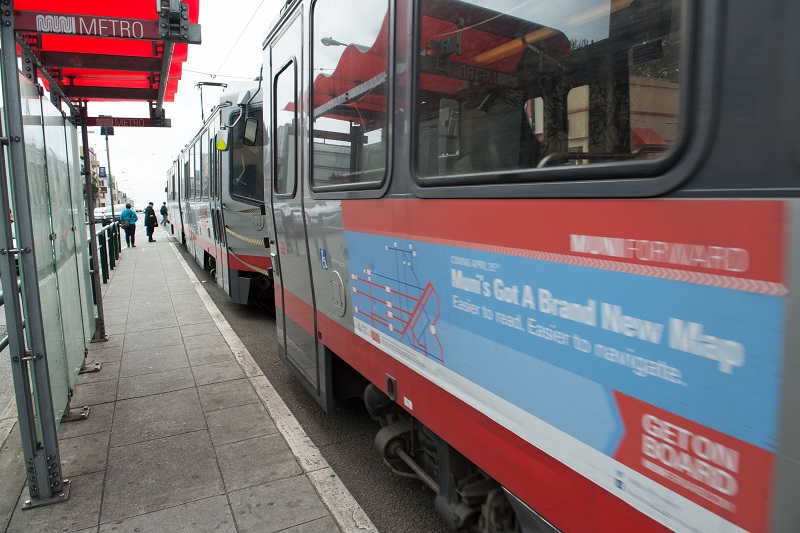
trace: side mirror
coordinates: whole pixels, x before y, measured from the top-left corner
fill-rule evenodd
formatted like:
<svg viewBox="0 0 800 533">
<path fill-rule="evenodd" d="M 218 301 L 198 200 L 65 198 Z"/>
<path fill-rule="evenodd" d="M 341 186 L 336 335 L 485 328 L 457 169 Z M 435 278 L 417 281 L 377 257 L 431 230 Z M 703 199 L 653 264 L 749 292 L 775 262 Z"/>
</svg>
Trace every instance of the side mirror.
<svg viewBox="0 0 800 533">
<path fill-rule="evenodd" d="M 246 118 L 244 128 L 243 141 L 242 141 L 245 146 L 255 146 L 256 144 L 259 123 L 258 119 L 250 117 L 251 118 Z"/>
<path fill-rule="evenodd" d="M 216 134 L 215 139 L 215 145 L 218 151 L 224 152 L 229 150 L 229 129 L 225 128 L 219 130 Z"/>
<path fill-rule="evenodd" d="M 164 192 L 166 193 L 170 192 L 168 190 L 168 186 L 167 188 L 166 186 Z"/>
</svg>

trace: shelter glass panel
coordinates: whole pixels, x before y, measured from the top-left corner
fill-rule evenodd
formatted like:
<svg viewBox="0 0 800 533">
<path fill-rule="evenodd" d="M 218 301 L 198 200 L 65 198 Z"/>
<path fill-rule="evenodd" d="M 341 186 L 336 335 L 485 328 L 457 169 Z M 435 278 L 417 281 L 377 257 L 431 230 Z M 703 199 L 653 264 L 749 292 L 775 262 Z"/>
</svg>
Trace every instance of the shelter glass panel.
<svg viewBox="0 0 800 533">
<path fill-rule="evenodd" d="M 240 119 L 235 126 L 232 145 L 231 194 L 249 200 L 264 203 L 263 149 L 263 127 L 258 128 L 256 141 L 254 146 L 245 146 L 243 142 L 245 121 Z M 259 126 L 263 124 L 263 111 L 260 107 L 248 111 L 248 118 L 257 118 Z"/>
<path fill-rule="evenodd" d="M 77 255 L 76 259 L 78 268 L 77 274 L 80 288 L 80 296 L 82 304 L 82 314 L 85 340 L 87 343 L 93 338 L 96 327 L 89 256 L 89 229 L 83 193 L 83 177 L 80 172 L 79 146 L 76 127 L 70 122 L 66 121 L 66 131 L 68 166 L 70 175 L 72 210 L 75 230 L 74 235 Z"/>
<path fill-rule="evenodd" d="M 417 141 L 416 166 L 419 177 L 490 173 L 581 164 L 639 162 L 663 157 L 678 138 L 682 75 L 679 62 L 684 39 L 681 23 L 684 1 L 583 0 L 503 3 L 504 11 L 492 0 L 422 0 L 420 9 L 417 71 L 416 120 Z M 495 176 L 476 179 L 492 183 L 503 179 Z M 519 173 L 513 171 L 511 180 L 520 181 Z"/>
<path fill-rule="evenodd" d="M 53 242 L 59 303 L 67 362 L 66 374 L 69 385 L 73 387 L 84 358 L 85 342 L 83 327 L 75 241 L 73 227 L 79 227 L 74 218 L 64 118 L 48 99 L 42 99 L 43 118 L 46 152 L 46 165 L 52 229 L 55 237 Z"/>
<path fill-rule="evenodd" d="M 389 105 L 387 85 L 389 3 L 385 1 L 365 0 L 320 0 L 314 4 L 312 47 L 313 51 L 312 120 L 312 184 L 315 190 L 329 186 L 348 184 L 354 189 L 379 187 L 386 175 Z"/>
<path fill-rule="evenodd" d="M 21 101 L 24 129 L 28 181 L 33 229 L 39 292 L 54 414 L 56 420 L 60 420 L 66 407 L 69 388 L 67 377 L 67 366 L 65 346 L 63 339 L 56 276 L 56 268 L 50 236 L 53 232 L 51 225 L 49 201 L 46 174 L 46 158 L 41 101 L 37 88 L 25 76 L 20 76 Z M 26 322 L 30 323 L 31 317 L 27 316 L 27 306 L 23 306 Z M 13 186 L 17 177 L 11 180 Z M 37 405 L 37 410 L 42 408 Z"/>
</svg>

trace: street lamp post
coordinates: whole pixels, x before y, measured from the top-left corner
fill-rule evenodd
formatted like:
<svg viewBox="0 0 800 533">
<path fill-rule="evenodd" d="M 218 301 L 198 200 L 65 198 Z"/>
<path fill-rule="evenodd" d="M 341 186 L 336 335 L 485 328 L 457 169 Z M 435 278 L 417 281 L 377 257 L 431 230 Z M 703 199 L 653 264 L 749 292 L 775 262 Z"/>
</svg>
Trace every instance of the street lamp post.
<svg viewBox="0 0 800 533">
<path fill-rule="evenodd" d="M 111 205 L 112 223 L 115 218 L 114 205 L 115 201 L 114 192 L 113 179 L 113 175 L 111 170 L 110 159 L 110 154 L 108 140 L 108 133 L 106 132 L 105 138 L 106 146 L 108 169 L 109 188 L 111 200 Z"/>
<path fill-rule="evenodd" d="M 351 45 L 356 47 L 361 53 L 368 51 L 370 47 L 363 45 L 355 43 L 344 43 L 335 39 L 331 37 L 324 37 L 320 39 L 321 44 L 327 47 L 334 46 L 341 46 L 346 47 Z"/>
<path fill-rule="evenodd" d="M 108 170 L 109 189 L 111 200 L 111 207 L 112 223 L 115 217 L 114 208 L 115 201 L 113 186 L 113 176 L 110 163 L 110 154 L 108 140 L 108 135 L 114 135 L 114 131 L 113 126 L 101 126 L 101 135 L 105 136 Z"/>
<path fill-rule="evenodd" d="M 105 136 L 108 171 L 109 190 L 111 199 L 111 224 L 113 224 L 115 220 L 115 202 L 112 170 L 110 163 L 110 153 L 108 141 L 108 136 L 114 134 L 113 126 L 101 126 L 101 135 Z M 121 240 L 118 226 L 112 226 L 112 251 L 113 257 L 111 261 L 111 268 L 114 268 L 115 259 L 118 259 L 121 246 Z"/>
<path fill-rule="evenodd" d="M 346 46 L 348 45 L 330 37 L 324 37 L 321 39 L 321 43 L 326 46 Z"/>
</svg>

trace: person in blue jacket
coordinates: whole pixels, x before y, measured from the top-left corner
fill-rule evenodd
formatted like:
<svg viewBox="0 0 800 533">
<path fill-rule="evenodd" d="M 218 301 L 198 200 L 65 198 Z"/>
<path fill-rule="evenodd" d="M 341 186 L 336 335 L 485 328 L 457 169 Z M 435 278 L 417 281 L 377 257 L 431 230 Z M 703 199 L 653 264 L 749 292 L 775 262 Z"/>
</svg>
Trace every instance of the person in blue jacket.
<svg viewBox="0 0 800 533">
<path fill-rule="evenodd" d="M 126 209 L 120 214 L 120 227 L 124 228 L 126 242 L 128 247 L 135 247 L 135 233 L 136 229 L 135 224 L 138 219 L 138 217 L 133 209 L 131 209 L 131 204 L 126 204 Z"/>
</svg>

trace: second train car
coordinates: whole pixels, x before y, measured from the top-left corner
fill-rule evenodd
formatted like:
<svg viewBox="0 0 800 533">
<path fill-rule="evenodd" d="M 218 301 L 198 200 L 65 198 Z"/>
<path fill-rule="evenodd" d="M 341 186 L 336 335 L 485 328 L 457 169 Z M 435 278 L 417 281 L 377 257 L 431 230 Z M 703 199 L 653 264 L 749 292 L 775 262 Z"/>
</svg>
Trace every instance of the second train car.
<svg viewBox="0 0 800 533">
<path fill-rule="evenodd" d="M 199 265 L 213 274 L 218 284 L 230 297 L 233 302 L 245 304 L 251 301 L 272 302 L 272 265 L 267 234 L 263 179 L 262 139 L 260 130 L 253 145 L 245 145 L 243 132 L 247 118 L 256 119 L 261 125 L 262 101 L 260 84 L 225 93 L 200 130 L 180 153 L 168 172 L 166 189 L 169 214 L 167 232 L 184 243 Z"/>
</svg>

